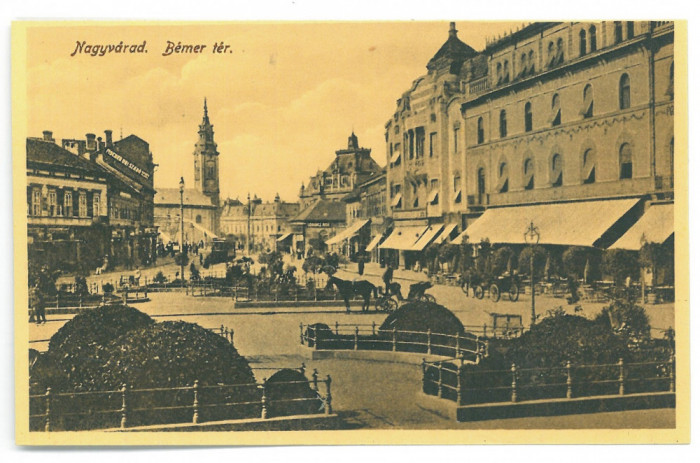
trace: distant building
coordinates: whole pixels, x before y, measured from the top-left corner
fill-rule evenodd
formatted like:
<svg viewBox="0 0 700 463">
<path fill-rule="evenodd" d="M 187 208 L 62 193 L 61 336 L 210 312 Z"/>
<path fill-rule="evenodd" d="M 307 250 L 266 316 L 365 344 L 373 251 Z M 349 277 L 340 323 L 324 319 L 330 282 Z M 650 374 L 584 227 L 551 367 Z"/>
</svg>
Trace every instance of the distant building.
<svg viewBox="0 0 700 463">
<path fill-rule="evenodd" d="M 279 250 L 289 252 L 291 249 L 292 235 L 289 223 L 289 219 L 299 214 L 299 203 L 283 202 L 277 194 L 273 202 L 264 202 L 255 196 L 248 205 L 236 200 L 228 200 L 224 202 L 221 213 L 221 234 L 238 242 L 240 246 L 245 246 L 249 238 L 251 249 L 260 251 L 273 250 Z"/>
<path fill-rule="evenodd" d="M 348 148 L 336 150 L 336 157 L 327 168 L 309 179 L 306 185 L 302 184 L 299 195 L 301 210 L 298 216 L 290 220 L 294 227 L 294 249 L 298 252 L 306 252 L 311 239 L 316 245 L 311 245 L 316 251 L 325 251 L 327 247 L 326 241 L 345 230 L 347 226 L 354 226 L 353 221 L 346 218 L 346 196 L 358 194 L 358 186 L 380 172 L 381 168 L 370 155 L 371 149 L 360 147 L 357 137 L 353 132 L 348 139 Z"/>
<path fill-rule="evenodd" d="M 535 23 L 491 43 L 480 53 L 458 39 L 454 22 L 450 26 L 447 40 L 427 65 L 427 71 L 400 98 L 395 112 L 386 125 L 387 198 L 397 235 L 384 246 L 394 261 L 410 266 L 419 247 L 442 235 L 430 226 L 462 229 L 473 243 L 487 237 L 493 242 L 520 241 L 530 219 L 540 227 L 543 243 L 558 245 L 581 244 L 605 248 L 617 239 L 656 201 L 673 201 L 673 118 L 674 30 L 672 22 L 636 21 Z M 584 227 L 584 237 L 575 239 L 563 232 L 563 227 L 546 228 L 548 217 L 575 216 L 586 211 L 598 211 L 583 223 L 608 224 L 609 228 Z M 507 222 L 519 231 L 509 238 L 495 233 Z M 595 202 L 591 208 L 581 202 Z"/>
<path fill-rule="evenodd" d="M 219 167 L 217 146 L 214 140 L 213 125 L 209 121 L 207 104 L 205 98 L 203 119 L 198 131 L 198 138 L 193 155 L 194 159 L 195 184 L 194 188 L 185 188 L 183 196 L 184 212 L 184 241 L 190 243 L 207 242 L 219 236 L 220 197 L 219 180 Z M 169 241 L 180 242 L 180 188 L 160 188 L 155 198 L 155 221 L 159 228 L 161 239 L 166 245 Z"/>
</svg>

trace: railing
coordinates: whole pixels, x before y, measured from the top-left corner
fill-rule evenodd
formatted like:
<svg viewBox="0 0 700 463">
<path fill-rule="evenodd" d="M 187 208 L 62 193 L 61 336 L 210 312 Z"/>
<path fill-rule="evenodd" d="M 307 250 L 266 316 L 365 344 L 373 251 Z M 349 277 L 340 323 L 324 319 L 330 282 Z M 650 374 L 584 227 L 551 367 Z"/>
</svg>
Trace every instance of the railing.
<svg viewBox="0 0 700 463">
<path fill-rule="evenodd" d="M 266 378 L 259 382 L 243 384 L 207 385 L 194 381 L 192 385 L 179 387 L 161 387 L 132 389 L 126 383 L 119 390 L 57 393 L 48 388 L 44 394 L 30 394 L 30 430 L 37 431 L 80 430 L 114 428 L 165 424 L 214 422 L 235 419 L 266 419 L 274 417 L 332 413 L 331 376 L 319 380 L 317 371 L 313 370 L 312 379 L 307 379 L 302 368 L 298 370 L 305 380 L 287 381 L 271 381 Z"/>
<path fill-rule="evenodd" d="M 473 81 L 469 83 L 469 95 L 477 95 L 485 92 L 490 89 L 489 75 L 478 80 Z"/>
<path fill-rule="evenodd" d="M 423 362 L 423 393 L 454 401 L 459 405 L 486 403 L 516 402 L 532 400 L 555 399 L 598 396 L 609 396 L 648 392 L 675 391 L 675 379 L 674 372 L 675 360 L 672 356 L 668 361 L 631 362 L 626 364 L 621 358 L 617 363 L 605 364 L 575 365 L 568 361 L 565 366 L 546 368 L 521 368 L 513 363 L 510 368 L 499 370 L 479 370 L 478 366 L 453 361 Z"/>
<path fill-rule="evenodd" d="M 300 343 L 316 349 L 339 350 L 368 350 L 423 353 L 461 359 L 471 362 L 478 362 L 483 358 L 488 356 L 489 341 L 471 333 L 457 333 L 453 334 L 437 333 L 431 331 L 391 330 L 382 330 L 375 323 L 369 324 L 343 324 L 336 322 L 332 328 L 322 324 L 300 325 Z"/>
</svg>

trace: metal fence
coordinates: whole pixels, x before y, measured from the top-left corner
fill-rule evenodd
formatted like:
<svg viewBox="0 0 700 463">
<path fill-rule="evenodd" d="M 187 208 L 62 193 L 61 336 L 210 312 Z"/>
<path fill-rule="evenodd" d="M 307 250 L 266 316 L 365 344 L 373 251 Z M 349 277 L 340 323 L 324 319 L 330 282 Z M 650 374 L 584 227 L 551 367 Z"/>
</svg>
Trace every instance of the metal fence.
<svg viewBox="0 0 700 463">
<path fill-rule="evenodd" d="M 532 400 L 555 399 L 582 397 L 623 395 L 633 393 L 668 391 L 675 392 L 675 379 L 674 374 L 675 360 L 672 356 L 668 361 L 625 362 L 621 358 L 617 363 L 578 365 L 567 362 L 565 366 L 544 368 L 521 368 L 513 363 L 509 369 L 493 370 L 480 370 L 477 365 L 468 365 L 463 362 L 448 361 L 428 362 L 423 360 L 423 393 L 454 401 L 459 405 L 487 403 L 518 402 Z"/>
<path fill-rule="evenodd" d="M 195 380 L 192 385 L 177 387 L 132 388 L 126 383 L 118 390 L 57 393 L 48 388 L 44 394 L 30 394 L 30 429 L 34 431 L 59 431 L 113 428 L 167 424 L 212 422 L 235 419 L 266 419 L 274 417 L 332 413 L 331 376 L 319 380 L 318 373 L 315 369 L 311 379 L 306 379 L 303 366 L 299 370 L 304 379 L 293 381 L 271 381 L 266 378 L 259 382 L 240 384 L 226 384 L 204 385 Z"/>
<path fill-rule="evenodd" d="M 472 362 L 476 362 L 487 356 L 489 347 L 488 340 L 468 333 L 458 333 L 452 334 L 436 333 L 429 330 L 423 331 L 401 330 L 381 330 L 375 323 L 369 324 L 343 324 L 336 322 L 333 328 L 320 324 L 299 325 L 300 331 L 300 343 L 316 349 L 341 350 L 368 350 L 423 353 L 467 360 Z"/>
</svg>

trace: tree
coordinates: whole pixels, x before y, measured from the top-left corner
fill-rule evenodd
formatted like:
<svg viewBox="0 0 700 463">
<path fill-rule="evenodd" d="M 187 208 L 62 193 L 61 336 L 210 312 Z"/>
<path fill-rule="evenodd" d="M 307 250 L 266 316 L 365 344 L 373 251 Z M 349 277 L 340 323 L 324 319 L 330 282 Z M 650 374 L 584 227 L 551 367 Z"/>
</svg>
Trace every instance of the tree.
<svg viewBox="0 0 700 463">
<path fill-rule="evenodd" d="M 507 272 L 509 260 L 514 267 L 515 253 L 512 248 L 506 246 L 497 249 L 493 254 L 491 261 L 491 266 L 490 273 L 495 276 L 497 275 L 501 275 Z M 510 268 L 513 270 L 515 268 Z"/>
<path fill-rule="evenodd" d="M 595 321 L 608 327 L 622 338 L 629 348 L 637 348 L 651 340 L 649 319 L 644 308 L 636 304 L 631 299 L 616 298 L 597 315 Z"/>
<path fill-rule="evenodd" d="M 179 252 L 175 257 L 175 262 L 178 266 L 182 266 L 182 267 L 186 266 L 189 262 L 189 258 L 187 254 L 183 252 Z"/>
<path fill-rule="evenodd" d="M 628 276 L 635 280 L 639 275 L 640 269 L 639 264 L 639 260 L 635 252 L 621 249 L 607 249 L 603 255 L 603 266 L 604 272 L 612 278 L 618 286 L 622 286 Z"/>
<path fill-rule="evenodd" d="M 583 277 L 588 263 L 588 280 L 598 277 L 600 262 L 600 253 L 597 249 L 578 246 L 570 246 L 563 252 L 562 259 L 563 268 L 565 276 L 571 275 L 579 279 Z"/>
<path fill-rule="evenodd" d="M 535 279 L 541 279 L 544 274 L 544 272 L 548 256 L 547 251 L 541 246 L 534 246 L 534 261 Z M 530 274 L 530 259 L 532 255 L 532 247 L 527 245 L 520 253 L 518 260 L 518 268 L 520 274 Z"/>
</svg>

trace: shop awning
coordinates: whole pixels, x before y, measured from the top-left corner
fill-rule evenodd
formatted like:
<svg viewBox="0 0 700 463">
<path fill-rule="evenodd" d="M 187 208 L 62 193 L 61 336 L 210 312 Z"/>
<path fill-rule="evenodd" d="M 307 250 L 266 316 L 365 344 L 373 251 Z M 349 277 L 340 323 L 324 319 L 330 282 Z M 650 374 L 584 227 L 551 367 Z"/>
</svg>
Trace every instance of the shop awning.
<svg viewBox="0 0 700 463">
<path fill-rule="evenodd" d="M 423 234 L 413 246 L 410 250 L 417 251 L 421 251 L 432 242 L 435 237 L 442 231 L 443 225 L 439 224 L 429 226 L 427 230 Z"/>
<path fill-rule="evenodd" d="M 292 236 L 292 235 L 291 231 L 290 233 L 287 233 L 281 236 L 275 241 L 280 242 L 281 242 L 287 239 Z"/>
<path fill-rule="evenodd" d="M 538 228 L 540 236 L 539 244 L 592 246 L 626 213 L 639 202 L 639 199 L 620 199 L 524 206 L 489 209 L 454 240 L 452 244 L 460 244 L 465 234 L 471 243 L 477 243 L 486 238 L 492 243 L 506 243 L 521 244 L 525 243 L 524 235 L 531 222 Z"/>
<path fill-rule="evenodd" d="M 391 207 L 396 207 L 399 203 L 400 202 L 402 197 L 401 193 L 397 193 L 392 200 L 391 205 Z"/>
<path fill-rule="evenodd" d="M 341 242 L 352 237 L 364 226 L 370 221 L 368 220 L 361 220 L 357 221 L 339 233 L 325 242 L 328 245 L 336 244 Z"/>
<path fill-rule="evenodd" d="M 440 234 L 435 240 L 434 242 L 439 244 L 444 243 L 444 242 L 449 240 L 451 235 L 456 228 L 458 224 L 447 224 L 444 228 Z"/>
<path fill-rule="evenodd" d="M 382 234 L 377 234 L 379 235 L 374 236 L 366 248 L 366 251 L 372 251 L 380 242 L 382 238 Z"/>
<path fill-rule="evenodd" d="M 419 227 L 396 227 L 392 232 L 390 236 L 381 244 L 378 246 L 382 249 L 411 250 L 413 246 L 428 228 L 428 227 L 421 226 Z"/>
<path fill-rule="evenodd" d="M 674 203 L 662 204 L 652 205 L 634 225 L 617 241 L 609 249 L 617 249 L 640 250 L 645 242 L 654 243 L 664 243 L 674 232 Z"/>
</svg>

